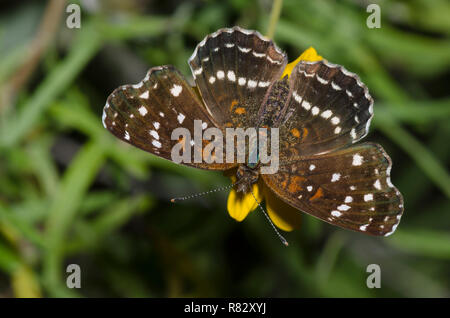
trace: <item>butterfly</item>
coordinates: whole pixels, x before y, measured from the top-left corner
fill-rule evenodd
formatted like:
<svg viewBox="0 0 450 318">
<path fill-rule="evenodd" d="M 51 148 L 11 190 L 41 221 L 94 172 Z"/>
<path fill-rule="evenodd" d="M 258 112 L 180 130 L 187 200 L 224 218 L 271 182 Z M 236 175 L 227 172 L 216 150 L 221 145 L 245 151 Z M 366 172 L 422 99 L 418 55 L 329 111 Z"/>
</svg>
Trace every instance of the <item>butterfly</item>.
<svg viewBox="0 0 450 318">
<path fill-rule="evenodd" d="M 170 161 L 173 146 L 180 145 L 184 148 L 194 147 L 194 143 L 181 139 L 172 139 L 172 132 L 181 126 L 194 134 L 194 121 L 201 121 L 202 129 L 213 127 L 225 132 L 226 128 L 275 127 L 279 132 L 279 170 L 272 174 L 260 174 L 260 165 L 224 160 L 220 163 L 188 162 L 182 164 L 203 169 L 224 171 L 237 168 L 236 191 L 249 192 L 253 183 L 261 178 L 265 185 L 279 198 L 297 209 L 336 226 L 373 235 L 388 236 L 396 230 L 403 212 L 403 197 L 390 181 L 391 160 L 380 145 L 372 143 L 354 144 L 367 135 L 373 114 L 373 100 L 360 78 L 343 67 L 324 60 L 313 62 L 300 61 L 288 76 L 281 77 L 287 64 L 287 55 L 271 41 L 255 31 L 234 27 L 219 30 L 205 37 L 198 45 L 188 61 L 195 81 L 195 86 L 191 86 L 179 71 L 171 65 L 151 68 L 143 80 L 137 84 L 118 87 L 107 99 L 102 118 L 103 125 L 114 135 L 125 142 Z M 209 143 L 202 142 L 201 150 Z"/>
</svg>

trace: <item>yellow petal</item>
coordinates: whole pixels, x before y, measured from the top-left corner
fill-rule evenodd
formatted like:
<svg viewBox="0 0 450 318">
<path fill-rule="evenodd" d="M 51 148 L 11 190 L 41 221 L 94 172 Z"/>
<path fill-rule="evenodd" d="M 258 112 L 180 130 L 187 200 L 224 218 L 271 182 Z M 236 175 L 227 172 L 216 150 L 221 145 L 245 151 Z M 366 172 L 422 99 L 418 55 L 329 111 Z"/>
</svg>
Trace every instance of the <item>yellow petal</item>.
<svg viewBox="0 0 450 318">
<path fill-rule="evenodd" d="M 316 50 L 312 47 L 310 47 L 302 53 L 296 60 L 290 63 L 286 66 L 282 76 L 280 77 L 282 78 L 286 75 L 290 76 L 291 73 L 294 67 L 302 60 L 311 62 L 318 61 L 323 59 L 323 57 L 317 54 Z"/>
<path fill-rule="evenodd" d="M 289 232 L 300 227 L 301 221 L 301 212 L 297 209 L 291 206 L 280 199 L 269 189 L 266 187 L 264 187 L 264 195 L 266 202 L 266 208 L 269 216 L 274 224 L 280 229 L 284 231 Z"/>
<path fill-rule="evenodd" d="M 233 188 L 230 192 L 228 197 L 227 206 L 228 211 L 230 216 L 236 220 L 240 222 L 252 211 L 256 209 L 258 205 L 255 199 L 251 193 L 239 193 Z M 263 198 L 262 193 L 258 184 L 256 182 L 252 188 L 254 194 L 258 201 L 261 202 Z M 235 177 L 232 177 L 233 182 L 235 182 Z"/>
</svg>

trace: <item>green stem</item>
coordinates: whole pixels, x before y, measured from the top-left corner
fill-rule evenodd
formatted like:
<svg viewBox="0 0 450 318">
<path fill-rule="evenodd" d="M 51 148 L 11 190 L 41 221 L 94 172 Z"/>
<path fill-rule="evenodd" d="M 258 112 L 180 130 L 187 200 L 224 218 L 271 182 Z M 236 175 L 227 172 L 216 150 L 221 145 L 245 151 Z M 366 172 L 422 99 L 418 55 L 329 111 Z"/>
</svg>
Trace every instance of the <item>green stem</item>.
<svg viewBox="0 0 450 318">
<path fill-rule="evenodd" d="M 275 29 L 281 13 L 281 11 L 283 0 L 273 0 L 273 5 L 271 11 L 269 25 L 266 35 L 267 37 L 272 39 L 274 37 Z"/>
</svg>

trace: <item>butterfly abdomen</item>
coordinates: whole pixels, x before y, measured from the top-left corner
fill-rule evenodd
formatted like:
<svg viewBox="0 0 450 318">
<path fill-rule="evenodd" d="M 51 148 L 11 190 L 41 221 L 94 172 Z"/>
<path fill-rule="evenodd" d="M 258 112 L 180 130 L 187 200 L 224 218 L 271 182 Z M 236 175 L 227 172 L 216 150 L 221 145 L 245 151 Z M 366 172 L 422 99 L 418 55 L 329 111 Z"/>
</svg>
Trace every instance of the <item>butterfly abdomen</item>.
<svg viewBox="0 0 450 318">
<path fill-rule="evenodd" d="M 276 127 L 282 114 L 282 112 L 288 98 L 289 92 L 289 84 L 286 76 L 285 78 L 276 81 L 273 85 L 268 93 L 267 98 L 265 102 L 261 108 L 260 113 L 258 126 L 261 127 L 265 126 L 272 127 Z"/>
</svg>

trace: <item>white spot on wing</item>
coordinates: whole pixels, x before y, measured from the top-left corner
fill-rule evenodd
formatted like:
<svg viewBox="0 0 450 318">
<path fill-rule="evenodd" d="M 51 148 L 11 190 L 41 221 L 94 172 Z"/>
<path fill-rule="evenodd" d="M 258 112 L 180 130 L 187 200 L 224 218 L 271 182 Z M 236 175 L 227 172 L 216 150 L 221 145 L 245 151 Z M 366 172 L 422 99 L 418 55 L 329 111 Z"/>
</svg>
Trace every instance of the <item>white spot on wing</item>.
<svg viewBox="0 0 450 318">
<path fill-rule="evenodd" d="M 193 71 L 194 76 L 195 75 L 199 75 L 203 72 L 203 68 L 201 67 L 198 69 Z"/>
<path fill-rule="evenodd" d="M 327 110 L 323 112 L 322 111 L 321 117 L 325 118 L 326 119 L 330 118 L 332 116 L 332 112 L 331 110 Z"/>
<path fill-rule="evenodd" d="M 358 166 L 362 165 L 363 159 L 364 158 L 360 155 L 358 154 L 354 154 L 356 155 L 353 155 L 353 159 L 352 163 L 354 166 Z"/>
<path fill-rule="evenodd" d="M 106 117 L 106 113 L 107 112 L 103 111 L 102 118 L 102 123 L 105 129 L 106 127 L 107 129 L 105 121 Z"/>
<path fill-rule="evenodd" d="M 366 231 L 367 228 L 369 224 L 365 224 L 365 225 L 360 226 L 360 230 L 362 231 Z"/>
<path fill-rule="evenodd" d="M 341 174 L 339 173 L 335 173 L 332 175 L 331 182 L 335 182 L 339 180 L 341 176 Z"/>
<path fill-rule="evenodd" d="M 234 72 L 230 70 L 230 71 L 227 72 L 228 81 L 229 79 L 230 81 L 235 82 L 236 80 L 235 74 Z"/>
<path fill-rule="evenodd" d="M 160 148 L 161 148 L 161 143 L 159 141 L 155 140 L 153 140 L 152 143 L 155 147 Z"/>
<path fill-rule="evenodd" d="M 217 72 L 217 77 L 219 80 L 223 79 L 225 75 L 224 71 L 220 70 Z"/>
<path fill-rule="evenodd" d="M 328 84 L 329 81 L 328 81 L 324 79 L 318 75 L 316 73 L 316 77 L 319 82 L 325 85 Z"/>
<path fill-rule="evenodd" d="M 338 85 L 332 81 L 331 85 L 332 83 L 332 88 L 335 90 L 341 90 L 342 88 Z"/>
<path fill-rule="evenodd" d="M 365 194 L 364 197 L 364 201 L 369 202 L 367 201 L 372 201 L 373 199 L 373 194 Z"/>
<path fill-rule="evenodd" d="M 338 210 L 342 211 L 346 211 L 350 209 L 351 207 L 345 204 L 343 204 L 337 207 L 338 209 Z"/>
<path fill-rule="evenodd" d="M 318 114 L 320 111 L 320 109 L 318 107 L 314 106 L 311 111 L 311 112 L 314 116 Z"/>
<path fill-rule="evenodd" d="M 172 88 L 170 90 L 171 94 L 176 97 L 179 96 L 182 91 L 182 86 L 175 84 L 174 84 Z"/>
<path fill-rule="evenodd" d="M 146 91 L 140 95 L 138 96 L 143 99 L 148 99 L 149 97 L 149 91 Z"/>
<path fill-rule="evenodd" d="M 181 113 L 179 113 L 179 115 L 177 117 L 178 122 L 181 124 L 182 124 L 185 118 L 185 115 Z"/>
<path fill-rule="evenodd" d="M 301 103 L 302 99 L 302 97 L 300 95 L 299 96 L 295 90 L 293 93 L 294 98 L 296 102 Z"/>
<path fill-rule="evenodd" d="M 253 51 L 252 54 L 256 57 L 263 57 L 267 55 L 264 53 L 258 53 Z"/>
<path fill-rule="evenodd" d="M 246 48 L 244 47 L 238 46 L 238 48 L 241 52 L 246 53 L 250 52 L 251 49 L 250 48 Z"/>
<path fill-rule="evenodd" d="M 141 106 L 138 110 L 141 115 L 144 116 L 148 113 L 147 109 L 143 106 Z"/>
<path fill-rule="evenodd" d="M 267 60 L 268 60 L 272 63 L 274 63 L 280 65 L 282 64 L 282 62 L 277 60 L 272 59 L 268 54 L 267 56 Z"/>
<path fill-rule="evenodd" d="M 331 212 L 331 215 L 337 217 L 339 217 L 343 214 L 340 212 L 335 210 Z"/>
<path fill-rule="evenodd" d="M 154 130 L 150 130 L 150 132 L 149 132 L 152 137 L 156 139 L 159 139 L 159 134 Z"/>
<path fill-rule="evenodd" d="M 332 118 L 331 121 L 332 124 L 335 125 L 339 124 L 340 120 L 337 116 L 336 116 Z"/>
<path fill-rule="evenodd" d="M 374 183 L 375 184 L 373 184 L 376 189 L 381 190 L 381 185 L 380 180 L 377 179 Z"/>
<path fill-rule="evenodd" d="M 301 105 L 304 109 L 309 110 L 311 107 L 311 105 L 308 101 L 304 100 L 303 101 Z"/>
<path fill-rule="evenodd" d="M 253 88 L 255 88 L 257 86 L 257 82 L 253 80 L 248 80 L 248 87 Z"/>
</svg>

